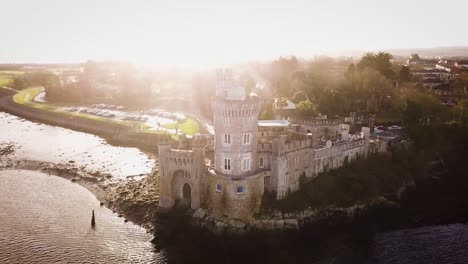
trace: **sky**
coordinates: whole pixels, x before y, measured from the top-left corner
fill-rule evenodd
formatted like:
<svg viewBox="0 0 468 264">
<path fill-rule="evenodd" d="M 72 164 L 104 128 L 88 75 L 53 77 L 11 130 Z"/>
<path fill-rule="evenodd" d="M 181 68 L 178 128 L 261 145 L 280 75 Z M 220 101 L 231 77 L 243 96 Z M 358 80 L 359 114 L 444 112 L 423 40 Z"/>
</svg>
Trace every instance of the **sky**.
<svg viewBox="0 0 468 264">
<path fill-rule="evenodd" d="M 325 54 L 333 55 L 345 51 L 367 51 L 400 48 L 423 48 L 447 46 L 468 46 L 466 23 L 468 0 L 385 0 L 327 0 L 323 1 L 305 0 L 234 0 L 230 1 L 216 0 L 60 0 L 0 0 L 0 22 L 2 30 L 0 41 L 0 63 L 55 63 L 112 60 L 127 61 L 149 65 L 194 66 L 220 65 L 245 62 L 251 60 L 262 60 L 291 55 L 306 57 Z"/>
</svg>

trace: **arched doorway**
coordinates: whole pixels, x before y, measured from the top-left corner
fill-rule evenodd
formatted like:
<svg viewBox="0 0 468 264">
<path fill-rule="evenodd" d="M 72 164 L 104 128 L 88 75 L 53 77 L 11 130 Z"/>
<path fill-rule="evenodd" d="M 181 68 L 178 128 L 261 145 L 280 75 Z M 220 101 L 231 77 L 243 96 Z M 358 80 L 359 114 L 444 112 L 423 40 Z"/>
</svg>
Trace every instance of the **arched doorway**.
<svg viewBox="0 0 468 264">
<path fill-rule="evenodd" d="M 186 182 L 183 186 L 182 193 L 183 191 L 183 197 L 182 201 L 183 205 L 188 207 L 189 209 L 191 206 L 191 188 L 189 184 L 187 183 Z"/>
</svg>

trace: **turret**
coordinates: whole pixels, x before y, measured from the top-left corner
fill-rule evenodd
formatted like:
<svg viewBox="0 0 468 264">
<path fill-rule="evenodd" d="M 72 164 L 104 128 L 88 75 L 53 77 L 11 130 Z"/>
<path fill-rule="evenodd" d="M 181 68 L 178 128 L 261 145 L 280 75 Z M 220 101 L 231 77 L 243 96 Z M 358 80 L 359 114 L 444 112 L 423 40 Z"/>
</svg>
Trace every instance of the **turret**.
<svg viewBox="0 0 468 264">
<path fill-rule="evenodd" d="M 244 88 L 233 84 L 231 72 L 226 69 L 224 77 L 220 75 L 220 71 L 218 71 L 218 78 L 223 78 L 217 81 L 217 96 L 213 103 L 212 107 L 214 115 L 215 137 L 215 170 L 221 174 L 236 176 L 246 176 L 256 171 L 257 167 L 256 156 L 257 150 L 258 117 L 260 110 L 260 103 L 257 97 L 246 97 Z"/>
</svg>

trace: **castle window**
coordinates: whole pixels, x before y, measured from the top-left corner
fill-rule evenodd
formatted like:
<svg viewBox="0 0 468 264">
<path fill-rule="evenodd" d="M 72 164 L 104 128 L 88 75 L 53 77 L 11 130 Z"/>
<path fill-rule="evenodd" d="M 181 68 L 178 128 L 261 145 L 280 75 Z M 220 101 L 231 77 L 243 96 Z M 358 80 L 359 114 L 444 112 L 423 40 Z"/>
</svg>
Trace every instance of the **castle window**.
<svg viewBox="0 0 468 264">
<path fill-rule="evenodd" d="M 221 192 L 222 190 L 222 188 L 221 184 L 216 184 L 216 192 Z"/>
<path fill-rule="evenodd" d="M 260 158 L 259 159 L 259 166 L 260 168 L 264 168 L 264 158 L 262 157 Z"/>
<path fill-rule="evenodd" d="M 251 133 L 244 133 L 243 135 L 243 139 L 242 141 L 243 145 L 250 145 L 250 143 Z"/>
<path fill-rule="evenodd" d="M 224 159 L 224 168 L 226 171 L 230 171 L 231 169 L 231 164 L 230 159 Z"/>
<path fill-rule="evenodd" d="M 242 186 L 238 186 L 236 189 L 236 194 L 244 194 L 245 190 L 246 189 Z"/>
<path fill-rule="evenodd" d="M 231 135 L 229 134 L 224 134 L 224 144 L 227 145 L 231 145 Z"/>
<path fill-rule="evenodd" d="M 249 171 L 251 167 L 250 166 L 250 157 L 246 158 L 245 157 L 242 161 L 242 170 L 247 171 Z"/>
</svg>

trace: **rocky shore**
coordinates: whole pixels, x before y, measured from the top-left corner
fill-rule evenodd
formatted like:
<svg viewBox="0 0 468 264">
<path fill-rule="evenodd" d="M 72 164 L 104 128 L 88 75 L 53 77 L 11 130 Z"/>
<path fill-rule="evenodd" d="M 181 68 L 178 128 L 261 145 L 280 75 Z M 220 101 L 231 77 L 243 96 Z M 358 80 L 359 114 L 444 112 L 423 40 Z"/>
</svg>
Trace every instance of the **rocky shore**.
<svg viewBox="0 0 468 264">
<path fill-rule="evenodd" d="M 152 172 L 147 175 L 140 175 L 128 177 L 124 180 L 120 179 L 116 181 L 111 174 L 97 171 L 87 171 L 86 168 L 76 166 L 72 160 L 64 164 L 56 164 L 48 162 L 36 160 L 18 160 L 11 157 L 14 154 L 17 147 L 12 143 L 0 143 L 0 170 L 27 170 L 36 171 L 68 179 L 72 182 L 79 184 L 91 191 L 101 203 L 123 218 L 143 227 L 150 233 L 154 233 L 154 224 L 156 221 L 158 205 L 158 191 L 157 166 Z"/>
</svg>

